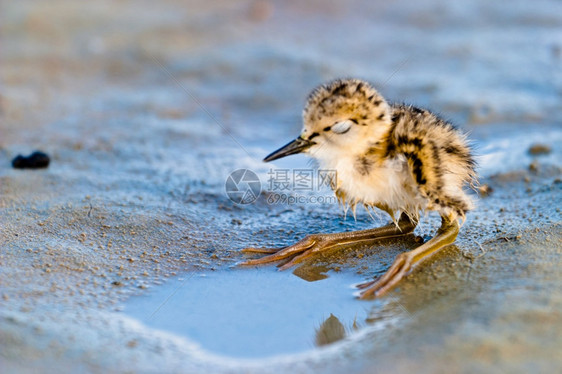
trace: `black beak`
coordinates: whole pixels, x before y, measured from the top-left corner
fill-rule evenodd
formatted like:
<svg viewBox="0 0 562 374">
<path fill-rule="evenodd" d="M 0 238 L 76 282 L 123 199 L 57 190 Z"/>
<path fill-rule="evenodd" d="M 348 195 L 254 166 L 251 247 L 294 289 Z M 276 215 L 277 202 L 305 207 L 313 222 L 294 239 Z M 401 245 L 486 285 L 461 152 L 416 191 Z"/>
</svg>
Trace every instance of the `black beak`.
<svg viewBox="0 0 562 374">
<path fill-rule="evenodd" d="M 309 140 L 306 140 L 300 137 L 299 137 L 277 150 L 265 157 L 263 161 L 267 162 L 282 158 L 293 154 L 297 154 L 302 152 L 309 148 L 316 143 Z"/>
</svg>

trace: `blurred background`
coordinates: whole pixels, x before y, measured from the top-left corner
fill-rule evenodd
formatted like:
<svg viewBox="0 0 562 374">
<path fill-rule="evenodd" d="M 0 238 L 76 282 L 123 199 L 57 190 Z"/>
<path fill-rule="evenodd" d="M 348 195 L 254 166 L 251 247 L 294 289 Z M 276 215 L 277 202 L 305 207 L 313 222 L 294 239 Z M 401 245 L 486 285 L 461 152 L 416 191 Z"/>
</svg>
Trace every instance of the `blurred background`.
<svg viewBox="0 0 562 374">
<path fill-rule="evenodd" d="M 262 201 L 244 207 L 233 204 L 224 193 L 224 182 L 233 169 L 252 168 L 266 184 L 268 168 L 260 159 L 299 134 L 303 104 L 311 88 L 336 77 L 358 77 L 371 81 L 388 101 L 409 103 L 436 111 L 472 135 L 483 183 L 495 190 L 470 217 L 449 260 L 460 265 L 453 272 L 434 266 L 427 282 L 438 288 L 441 304 L 424 310 L 427 300 L 435 301 L 435 288 L 408 282 L 396 297 L 419 317 L 393 309 L 382 315 L 390 300 L 375 304 L 369 321 L 390 321 L 396 313 L 406 316 L 419 335 L 413 340 L 391 328 L 386 336 L 366 335 L 331 358 L 301 358 L 267 367 L 274 372 L 298 363 L 303 372 L 315 368 L 367 372 L 374 366 L 403 373 L 441 355 L 423 370 L 434 371 L 453 363 L 458 371 L 495 368 L 556 368 L 561 336 L 545 334 L 541 327 L 560 327 L 562 296 L 548 291 L 561 280 L 540 275 L 556 273 L 560 258 L 560 173 L 562 149 L 562 7 L 561 1 L 333 1 L 160 1 L 128 0 L 86 2 L 0 0 L 0 295 L 0 367 L 23 372 L 54 366 L 68 371 L 131 367 L 138 370 L 211 367 L 215 370 L 238 370 L 239 366 L 216 367 L 195 349 L 130 326 L 103 329 L 123 317 L 118 313 L 128 298 L 175 276 L 197 271 L 224 270 L 243 258 L 238 251 L 248 245 L 282 245 L 313 231 L 339 231 L 373 226 L 371 218 L 360 212 L 357 221 L 342 219 L 341 208 L 332 205 L 272 206 Z M 381 273 L 404 243 L 398 245 L 381 262 L 372 257 L 369 261 L 329 260 L 317 273 L 337 269 L 355 274 L 358 281 Z M 51 155 L 51 165 L 44 171 L 13 171 L 11 159 L 38 149 Z M 481 248 L 474 242 L 504 246 L 480 268 L 474 265 Z M 513 263 L 511 238 L 531 238 Z M 305 157 L 297 156 L 275 164 L 287 168 L 308 165 Z M 517 341 L 523 325 L 535 340 Z M 549 234 L 549 250 L 533 251 L 537 243 L 545 243 Z M 420 234 L 431 232 L 431 218 L 420 226 Z M 356 364 L 344 357 L 347 353 L 360 355 Z M 503 321 L 498 331 L 490 328 L 493 322 Z M 252 364 L 243 370 L 266 370 Z M 445 329 L 435 328 L 443 321 L 450 321 Z M 430 341 L 426 351 L 415 348 Z M 96 336 L 84 342 L 78 335 Z M 397 339 L 391 349 L 385 339 Z M 513 264 L 498 270 L 497 263 Z M 534 289 L 533 297 L 520 290 Z M 525 233 L 547 231 L 535 237 Z M 491 292 L 482 300 L 482 288 Z M 457 342 L 455 350 L 446 343 Z"/>
<path fill-rule="evenodd" d="M 561 4 L 556 1 L 498 3 L 482 1 L 463 2 L 427 1 L 415 2 L 311 2 L 259 0 L 230 2 L 168 1 L 159 2 L 127 1 L 86 3 L 62 2 L 2 2 L 1 36 L 2 82 L 1 100 L 2 116 L 2 149 L 8 149 L 17 142 L 49 146 L 53 136 L 68 143 L 82 142 L 85 148 L 125 141 L 130 147 L 143 132 L 175 132 L 201 138 L 207 146 L 244 146 L 253 158 L 261 159 L 262 153 L 278 146 L 269 140 L 296 134 L 301 126 L 300 113 L 307 94 L 315 86 L 334 77 L 356 76 L 372 81 L 389 101 L 403 101 L 432 109 L 464 128 L 504 124 L 508 129 L 560 124 L 562 41 L 559 12 Z M 266 150 L 252 148 L 267 141 Z M 63 152 L 60 146 L 52 151 Z"/>
</svg>

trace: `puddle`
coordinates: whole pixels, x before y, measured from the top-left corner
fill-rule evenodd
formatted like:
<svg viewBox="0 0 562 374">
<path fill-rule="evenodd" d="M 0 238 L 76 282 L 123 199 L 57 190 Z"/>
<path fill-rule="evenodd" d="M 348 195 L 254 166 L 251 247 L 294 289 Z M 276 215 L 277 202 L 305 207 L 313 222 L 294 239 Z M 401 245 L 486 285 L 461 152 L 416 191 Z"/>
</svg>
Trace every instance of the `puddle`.
<svg viewBox="0 0 562 374">
<path fill-rule="evenodd" d="M 289 272 L 279 272 L 272 268 L 240 269 L 195 274 L 189 277 L 176 279 L 152 290 L 146 295 L 131 298 L 126 305 L 125 313 L 139 320 L 149 327 L 171 332 L 188 338 L 209 352 L 237 358 L 257 358 L 302 352 L 340 340 L 365 323 L 371 303 L 354 299 L 352 285 L 361 281 L 360 277 L 338 273 L 316 282 L 308 282 Z"/>
</svg>

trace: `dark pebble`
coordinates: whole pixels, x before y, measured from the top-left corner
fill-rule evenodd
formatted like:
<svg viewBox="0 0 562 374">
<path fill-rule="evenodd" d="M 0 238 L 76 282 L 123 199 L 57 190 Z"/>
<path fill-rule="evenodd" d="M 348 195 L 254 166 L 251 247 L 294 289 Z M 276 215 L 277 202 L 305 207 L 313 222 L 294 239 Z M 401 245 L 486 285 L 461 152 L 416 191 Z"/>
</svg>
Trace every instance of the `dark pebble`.
<svg viewBox="0 0 562 374">
<path fill-rule="evenodd" d="M 534 156 L 541 155 L 546 155 L 551 153 L 552 152 L 551 148 L 547 145 L 543 144 L 534 144 L 529 148 L 528 153 L 531 155 L 536 155 Z"/>
<path fill-rule="evenodd" d="M 19 155 L 12 160 L 12 164 L 13 168 L 20 169 L 32 169 L 47 168 L 50 162 L 50 159 L 48 155 L 39 151 L 37 151 L 26 157 Z"/>
</svg>

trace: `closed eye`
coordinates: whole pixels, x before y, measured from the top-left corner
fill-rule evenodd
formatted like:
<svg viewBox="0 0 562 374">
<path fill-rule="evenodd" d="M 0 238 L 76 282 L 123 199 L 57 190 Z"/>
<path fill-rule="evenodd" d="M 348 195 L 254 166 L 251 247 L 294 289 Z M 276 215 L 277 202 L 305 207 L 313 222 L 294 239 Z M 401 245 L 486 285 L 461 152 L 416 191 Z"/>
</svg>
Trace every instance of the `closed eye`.
<svg viewBox="0 0 562 374">
<path fill-rule="evenodd" d="M 331 128 L 332 131 L 337 134 L 343 134 L 347 133 L 350 129 L 352 125 L 352 123 L 349 119 L 344 121 L 338 122 L 334 124 Z"/>
</svg>

